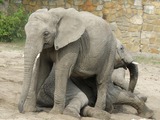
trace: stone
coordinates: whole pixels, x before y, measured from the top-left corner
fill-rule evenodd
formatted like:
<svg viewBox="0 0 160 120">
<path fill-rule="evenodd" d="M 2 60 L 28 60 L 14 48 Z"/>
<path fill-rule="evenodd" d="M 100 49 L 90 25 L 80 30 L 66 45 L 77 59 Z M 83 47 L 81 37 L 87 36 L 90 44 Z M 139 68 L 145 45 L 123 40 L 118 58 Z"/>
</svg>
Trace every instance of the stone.
<svg viewBox="0 0 160 120">
<path fill-rule="evenodd" d="M 48 1 L 44 0 L 42 0 L 42 6 L 48 6 Z"/>
<path fill-rule="evenodd" d="M 122 17 L 125 13 L 124 14 L 123 10 L 118 10 L 116 14 L 116 17 Z"/>
<path fill-rule="evenodd" d="M 131 43 L 127 43 L 125 46 L 127 50 L 128 49 L 130 51 L 134 52 L 138 52 L 139 50 L 139 45 Z"/>
<path fill-rule="evenodd" d="M 141 33 L 137 31 L 135 32 L 131 32 L 131 36 L 134 37 L 140 37 L 140 35 Z"/>
<path fill-rule="evenodd" d="M 93 12 L 94 11 L 96 7 L 93 5 L 91 0 L 86 0 L 86 2 L 79 8 L 85 11 Z"/>
<path fill-rule="evenodd" d="M 56 0 L 57 6 L 58 7 L 64 7 L 65 3 L 64 0 L 58 0 L 57 2 Z"/>
<path fill-rule="evenodd" d="M 134 15 L 131 19 L 130 17 L 130 21 L 132 24 L 141 25 L 143 23 L 143 19 L 142 16 L 138 15 Z"/>
<path fill-rule="evenodd" d="M 30 0 L 24 0 L 21 2 L 25 5 L 29 4 Z"/>
<path fill-rule="evenodd" d="M 138 10 L 137 14 L 141 16 L 143 15 L 143 10 Z"/>
<path fill-rule="evenodd" d="M 142 6 L 142 0 L 134 0 L 134 5 L 137 6 Z"/>
<path fill-rule="evenodd" d="M 121 44 L 128 44 L 130 39 L 133 39 L 130 37 L 123 38 L 123 37 L 119 40 L 123 43 Z"/>
<path fill-rule="evenodd" d="M 57 3 L 56 4 L 55 0 L 50 0 L 49 3 L 50 6 L 55 6 Z"/>
<path fill-rule="evenodd" d="M 157 38 L 153 37 L 149 39 L 150 44 L 156 44 L 156 39 Z"/>
<path fill-rule="evenodd" d="M 71 8 L 73 6 L 71 4 L 67 3 L 65 4 L 65 8 Z"/>
<path fill-rule="evenodd" d="M 27 5 L 26 4 L 26 9 L 28 12 L 32 12 L 38 9 L 39 8 L 35 8 L 35 6 Z"/>
<path fill-rule="evenodd" d="M 155 26 L 160 25 L 160 19 L 155 19 L 157 20 L 154 20 L 152 24 L 157 25 Z"/>
<path fill-rule="evenodd" d="M 110 22 L 110 26 L 112 30 L 112 31 L 116 31 L 118 28 L 117 23 L 116 22 L 112 22 L 111 24 Z"/>
<path fill-rule="evenodd" d="M 153 25 L 148 24 L 144 24 L 142 28 L 144 31 L 152 31 L 153 29 Z"/>
<path fill-rule="evenodd" d="M 51 5 L 50 4 L 49 9 L 56 8 L 57 8 L 57 4 L 53 5 Z"/>
<path fill-rule="evenodd" d="M 73 5 L 73 0 L 66 0 L 66 3 Z"/>
<path fill-rule="evenodd" d="M 153 20 L 158 19 L 158 16 L 156 15 L 144 14 L 143 17 L 144 20 L 148 19 L 149 20 Z"/>
<path fill-rule="evenodd" d="M 96 8 L 96 10 L 101 11 L 103 9 L 103 5 L 98 5 Z"/>
<path fill-rule="evenodd" d="M 156 1 L 158 2 L 155 1 L 151 3 L 153 4 L 151 5 L 153 5 L 157 8 L 160 8 L 160 2 Z"/>
<path fill-rule="evenodd" d="M 102 11 L 92 11 L 94 12 L 90 12 L 93 13 L 95 15 L 100 16 L 98 17 L 103 17 L 103 15 Z M 104 19 L 106 20 L 105 17 Z"/>
<path fill-rule="evenodd" d="M 102 5 L 102 0 L 92 0 L 92 3 L 97 6 L 98 5 Z M 77 1 L 78 1 L 79 0 L 77 0 Z"/>
<path fill-rule="evenodd" d="M 105 2 L 111 2 L 113 0 L 102 0 Z"/>
<path fill-rule="evenodd" d="M 138 26 L 132 26 L 128 28 L 128 31 L 132 32 L 141 31 L 141 26 L 140 25 Z"/>
<path fill-rule="evenodd" d="M 39 0 L 37 0 L 37 5 L 40 6 L 41 6 L 42 2 Z"/>
<path fill-rule="evenodd" d="M 106 9 L 113 8 L 111 9 L 115 8 L 115 3 L 111 2 L 107 2 L 104 4 L 104 8 L 108 8 Z"/>
<path fill-rule="evenodd" d="M 14 0 L 13 3 L 17 4 L 21 4 L 22 2 L 22 0 Z"/>
<path fill-rule="evenodd" d="M 105 9 L 105 7 L 102 11 L 102 12 L 104 15 L 108 15 L 109 13 L 109 9 Z"/>
<path fill-rule="evenodd" d="M 156 32 L 160 32 L 160 27 L 154 27 L 154 31 Z"/>
<path fill-rule="evenodd" d="M 155 14 L 160 15 L 160 9 L 156 9 L 155 12 Z"/>
<path fill-rule="evenodd" d="M 155 37 L 155 32 L 146 31 L 142 31 L 141 34 L 141 39 L 147 39 L 145 38 L 149 39 L 153 37 Z"/>
<path fill-rule="evenodd" d="M 150 48 L 150 52 L 149 50 L 150 53 L 159 54 L 160 52 L 158 49 L 154 48 Z"/>
<path fill-rule="evenodd" d="M 28 3 L 32 6 L 35 6 L 37 2 L 32 0 Z"/>
<path fill-rule="evenodd" d="M 79 11 L 79 7 L 74 5 L 74 6 L 71 7 L 75 9 L 78 11 Z"/>
<path fill-rule="evenodd" d="M 149 39 L 141 39 L 141 44 L 148 44 L 148 46 L 150 42 Z"/>
<path fill-rule="evenodd" d="M 156 38 L 156 42 L 157 46 L 159 46 L 160 47 L 160 38 Z M 160 48 L 158 49 L 160 50 Z"/>
<path fill-rule="evenodd" d="M 83 5 L 85 1 L 86 0 L 74 0 L 74 5 Z"/>
<path fill-rule="evenodd" d="M 110 9 L 109 15 L 110 14 L 116 14 L 117 11 L 114 9 Z"/>
<path fill-rule="evenodd" d="M 144 24 L 153 24 L 153 21 L 155 20 L 144 19 L 143 25 Z"/>
<path fill-rule="evenodd" d="M 141 51 L 144 52 L 149 52 L 149 45 L 147 44 L 142 44 L 141 47 Z"/>
<path fill-rule="evenodd" d="M 116 15 L 112 14 L 114 15 L 109 15 L 108 14 L 107 19 L 109 22 L 113 22 L 116 21 Z"/>
<path fill-rule="evenodd" d="M 116 6 L 116 10 L 118 11 L 122 9 L 122 6 L 118 4 Z"/>
<path fill-rule="evenodd" d="M 144 12 L 150 14 L 154 14 L 155 10 L 155 7 L 152 5 L 145 5 L 144 8 Z"/>
</svg>

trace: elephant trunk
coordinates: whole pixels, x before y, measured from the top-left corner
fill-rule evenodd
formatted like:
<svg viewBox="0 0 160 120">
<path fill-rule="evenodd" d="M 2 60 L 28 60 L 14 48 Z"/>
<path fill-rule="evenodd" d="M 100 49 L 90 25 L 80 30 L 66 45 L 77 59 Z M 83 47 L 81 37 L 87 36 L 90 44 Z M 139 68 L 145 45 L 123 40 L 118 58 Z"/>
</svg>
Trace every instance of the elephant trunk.
<svg viewBox="0 0 160 120">
<path fill-rule="evenodd" d="M 128 90 L 132 92 L 134 92 L 135 87 L 137 83 L 138 77 L 138 65 L 133 62 L 131 63 L 126 67 L 129 69 L 130 75 L 130 79 L 129 86 Z"/>
<path fill-rule="evenodd" d="M 19 112 L 21 112 L 22 114 L 23 110 L 24 104 L 27 98 L 27 97 L 30 87 L 32 76 L 33 67 L 37 56 L 39 53 L 39 51 L 34 49 L 38 49 L 34 46 L 33 48 L 32 44 L 28 43 L 26 43 L 24 53 L 24 76 L 22 90 L 19 103 L 18 106 Z"/>
</svg>

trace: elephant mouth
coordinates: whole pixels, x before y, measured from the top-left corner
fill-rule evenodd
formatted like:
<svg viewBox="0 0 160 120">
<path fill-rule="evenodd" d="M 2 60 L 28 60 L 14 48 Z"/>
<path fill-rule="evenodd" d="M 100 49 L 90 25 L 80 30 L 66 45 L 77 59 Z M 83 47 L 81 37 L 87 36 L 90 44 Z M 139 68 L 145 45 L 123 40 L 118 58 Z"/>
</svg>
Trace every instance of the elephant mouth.
<svg viewBox="0 0 160 120">
<path fill-rule="evenodd" d="M 127 62 L 123 59 L 122 58 L 123 67 L 126 71 L 128 67 L 131 63 L 132 64 L 138 65 L 140 63 L 133 61 L 135 60 L 133 60 L 129 62 Z"/>
<path fill-rule="evenodd" d="M 46 43 L 43 45 L 43 49 L 51 48 L 53 46 L 48 43 Z"/>
</svg>

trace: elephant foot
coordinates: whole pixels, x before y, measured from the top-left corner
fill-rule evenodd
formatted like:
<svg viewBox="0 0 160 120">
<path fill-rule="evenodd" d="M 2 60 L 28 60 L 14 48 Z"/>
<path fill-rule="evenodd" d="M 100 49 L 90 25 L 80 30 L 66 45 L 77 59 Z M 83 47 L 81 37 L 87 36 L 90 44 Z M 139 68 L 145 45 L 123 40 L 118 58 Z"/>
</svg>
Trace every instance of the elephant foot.
<svg viewBox="0 0 160 120">
<path fill-rule="evenodd" d="M 33 105 L 34 106 L 30 105 L 25 105 L 24 109 L 26 113 L 27 112 L 37 112 L 37 108 Z"/>
<path fill-rule="evenodd" d="M 87 117 L 92 117 L 104 120 L 111 120 L 111 115 L 107 112 L 103 110 L 95 108 L 89 106 L 85 106 L 87 107 L 83 108 L 82 114 Z"/>
<path fill-rule="evenodd" d="M 36 112 L 37 111 L 36 104 L 36 97 L 35 92 L 30 92 L 28 95 L 28 96 L 24 105 L 24 111 L 29 112 Z"/>
<path fill-rule="evenodd" d="M 147 96 L 141 94 L 137 94 L 138 97 L 145 102 L 147 101 Z"/>
<path fill-rule="evenodd" d="M 62 114 L 63 113 L 63 109 L 62 109 L 58 107 L 56 107 L 54 106 L 49 113 L 57 115 L 58 114 Z"/>
<path fill-rule="evenodd" d="M 73 117 L 80 118 L 80 117 L 79 113 L 75 110 L 73 110 L 69 108 L 65 108 L 65 110 L 63 112 L 64 115 L 68 115 Z"/>
<path fill-rule="evenodd" d="M 24 111 L 27 112 L 37 112 L 38 111 L 36 107 L 36 103 L 35 103 L 31 101 L 26 101 L 26 104 L 24 106 Z"/>
<path fill-rule="evenodd" d="M 154 112 L 148 108 L 147 109 L 147 105 L 141 112 L 140 111 L 138 115 L 145 118 L 153 118 L 154 114 Z"/>
</svg>

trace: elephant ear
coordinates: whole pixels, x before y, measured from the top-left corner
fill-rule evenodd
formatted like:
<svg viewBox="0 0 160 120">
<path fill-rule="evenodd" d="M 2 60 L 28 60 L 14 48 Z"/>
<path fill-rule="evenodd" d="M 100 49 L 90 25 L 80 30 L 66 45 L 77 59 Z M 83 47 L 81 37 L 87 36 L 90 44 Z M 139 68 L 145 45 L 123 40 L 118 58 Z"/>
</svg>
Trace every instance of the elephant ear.
<svg viewBox="0 0 160 120">
<path fill-rule="evenodd" d="M 65 11 L 65 14 L 60 14 L 62 15 L 59 21 L 58 26 L 58 30 L 57 30 L 58 32 L 56 37 L 54 41 L 54 45 L 56 50 L 57 50 L 64 47 L 65 46 L 69 44 L 78 40 L 84 32 L 85 31 L 85 27 L 81 19 L 80 14 L 79 12 L 72 8 L 68 9 L 63 11 Z"/>
</svg>

